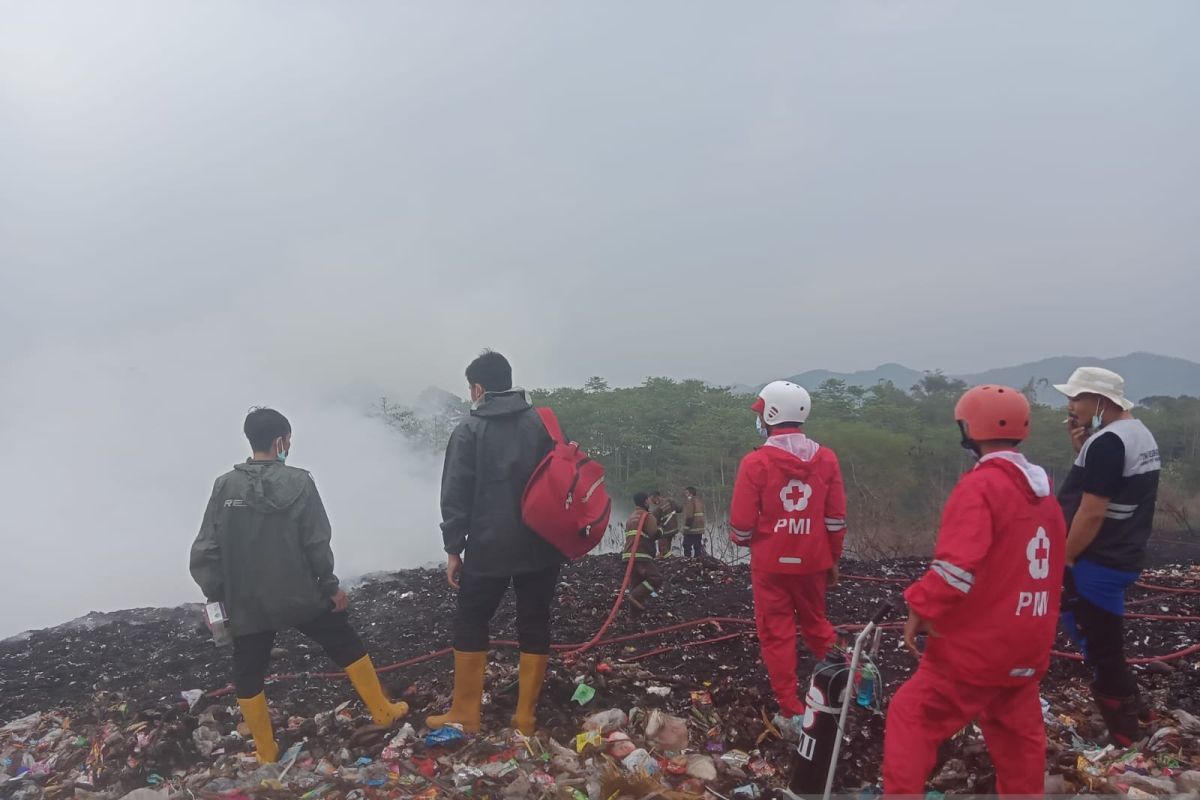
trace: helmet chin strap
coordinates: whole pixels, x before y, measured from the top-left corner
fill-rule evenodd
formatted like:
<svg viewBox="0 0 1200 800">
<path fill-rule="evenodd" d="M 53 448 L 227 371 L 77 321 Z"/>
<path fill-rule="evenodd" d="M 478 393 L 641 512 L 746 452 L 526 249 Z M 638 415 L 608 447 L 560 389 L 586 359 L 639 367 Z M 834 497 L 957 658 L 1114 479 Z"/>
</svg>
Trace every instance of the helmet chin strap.
<svg viewBox="0 0 1200 800">
<path fill-rule="evenodd" d="M 963 421 L 959 419 L 958 424 L 960 430 L 961 438 L 960 443 L 963 448 L 971 452 L 978 460 L 981 456 L 981 452 L 977 443 L 973 440 L 969 438 L 966 427 Z"/>
</svg>

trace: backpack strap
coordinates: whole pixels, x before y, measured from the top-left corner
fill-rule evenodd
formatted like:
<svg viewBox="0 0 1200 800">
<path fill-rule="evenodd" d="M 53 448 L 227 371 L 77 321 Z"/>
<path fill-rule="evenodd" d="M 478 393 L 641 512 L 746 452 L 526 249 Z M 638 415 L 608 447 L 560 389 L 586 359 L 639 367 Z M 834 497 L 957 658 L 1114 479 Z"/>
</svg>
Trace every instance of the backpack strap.
<svg viewBox="0 0 1200 800">
<path fill-rule="evenodd" d="M 564 443 L 564 437 L 559 423 L 555 414 L 550 408 L 544 407 L 537 407 L 535 410 L 541 419 L 547 431 L 555 443 Z"/>
</svg>

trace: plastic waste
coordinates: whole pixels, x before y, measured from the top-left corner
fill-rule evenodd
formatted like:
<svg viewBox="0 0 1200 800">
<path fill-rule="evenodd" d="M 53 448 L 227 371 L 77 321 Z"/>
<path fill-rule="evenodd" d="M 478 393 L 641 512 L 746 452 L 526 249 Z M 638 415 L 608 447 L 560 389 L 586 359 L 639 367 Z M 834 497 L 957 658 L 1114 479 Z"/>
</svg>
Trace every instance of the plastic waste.
<svg viewBox="0 0 1200 800">
<path fill-rule="evenodd" d="M 689 740 L 688 728 L 685 720 L 665 713 L 657 709 L 651 713 L 646 725 L 646 736 L 664 751 L 680 751 L 687 748 Z"/>
<path fill-rule="evenodd" d="M 628 771 L 633 772 L 641 771 L 654 776 L 659 770 L 659 766 L 656 760 L 645 749 L 637 748 L 622 760 L 622 763 Z"/>
<path fill-rule="evenodd" d="M 621 709 L 610 709 L 590 715 L 582 726 L 584 730 L 597 730 L 605 734 L 625 727 L 629 722 L 629 716 Z"/>
<path fill-rule="evenodd" d="M 577 752 L 582 753 L 589 746 L 600 746 L 603 741 L 601 733 L 596 730 L 586 730 L 578 734 L 575 738 L 575 747 Z"/>
<path fill-rule="evenodd" d="M 530 781 L 532 785 L 540 787 L 543 789 L 554 789 L 556 785 L 555 778 L 543 770 L 537 770 L 530 775 Z"/>
<path fill-rule="evenodd" d="M 635 750 L 636 746 L 625 732 L 615 731 L 608 736 L 607 740 L 609 754 L 618 759 L 623 759 Z"/>
<path fill-rule="evenodd" d="M 473 785 L 475 781 L 484 777 L 483 770 L 474 767 L 460 766 L 455 769 L 453 780 L 454 784 L 457 788 L 461 788 Z"/>
<path fill-rule="evenodd" d="M 448 725 L 429 733 L 425 738 L 424 743 L 426 747 L 434 747 L 462 741 L 466 738 L 464 732 L 459 728 L 452 725 Z"/>
<path fill-rule="evenodd" d="M 580 683 L 577 687 L 571 699 L 572 701 L 577 703 L 581 706 L 585 705 L 595 697 L 596 691 L 593 687 L 585 683 Z"/>
<path fill-rule="evenodd" d="M 503 791 L 503 796 L 507 798 L 520 798 L 529 797 L 532 793 L 532 785 L 529 778 L 523 774 L 519 774 Z"/>
<path fill-rule="evenodd" d="M 197 749 L 203 756 L 208 757 L 218 745 L 222 738 L 220 732 L 213 727 L 206 725 L 202 725 L 193 731 L 192 737 Z"/>
<path fill-rule="evenodd" d="M 717 769 L 713 760 L 710 756 L 699 754 L 692 754 L 687 757 L 686 775 L 704 781 L 712 781 L 717 779 Z"/>
</svg>

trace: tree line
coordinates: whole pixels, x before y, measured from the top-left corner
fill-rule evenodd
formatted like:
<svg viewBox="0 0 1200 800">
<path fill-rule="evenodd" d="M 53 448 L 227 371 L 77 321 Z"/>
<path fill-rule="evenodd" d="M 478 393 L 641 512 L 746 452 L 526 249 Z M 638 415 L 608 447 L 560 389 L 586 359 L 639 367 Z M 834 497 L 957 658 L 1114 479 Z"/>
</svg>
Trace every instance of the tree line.
<svg viewBox="0 0 1200 800">
<path fill-rule="evenodd" d="M 829 380 L 812 390 L 814 408 L 805 432 L 838 452 L 847 490 L 848 518 L 856 555 L 871 558 L 927 552 L 935 534 L 942 504 L 959 476 L 973 464 L 973 457 L 961 447 L 952 409 L 966 385 L 935 370 L 906 391 L 886 381 L 870 387 L 851 386 L 840 380 Z M 699 487 L 709 506 L 709 522 L 722 529 L 739 461 L 744 454 L 761 443 L 748 407 L 753 398 L 695 380 L 678 381 L 656 376 L 635 387 L 613 388 L 596 376 L 583 386 L 531 391 L 535 404 L 553 407 L 566 433 L 606 467 L 610 492 L 626 509 L 634 492 L 658 489 L 677 497 L 688 484 Z M 1200 397 L 1152 397 L 1134 411 L 1157 436 L 1164 463 L 1157 528 L 1192 531 L 1200 511 Z M 1036 382 L 1022 388 L 1033 404 L 1032 433 L 1022 450 L 1060 485 L 1074 457 L 1064 426 L 1065 410 L 1034 402 Z M 424 415 L 384 401 L 372 412 L 423 451 L 438 452 L 469 406 L 451 402 L 440 412 Z"/>
</svg>

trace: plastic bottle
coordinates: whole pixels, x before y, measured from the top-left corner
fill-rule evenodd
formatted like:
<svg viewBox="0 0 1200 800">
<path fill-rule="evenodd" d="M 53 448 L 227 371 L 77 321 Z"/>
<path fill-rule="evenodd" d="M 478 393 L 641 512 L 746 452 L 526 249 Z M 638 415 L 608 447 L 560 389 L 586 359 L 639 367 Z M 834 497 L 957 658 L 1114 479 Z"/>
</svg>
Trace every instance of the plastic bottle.
<svg viewBox="0 0 1200 800">
<path fill-rule="evenodd" d="M 857 703 L 861 706 L 869 708 L 873 705 L 875 694 L 875 688 L 878 678 L 878 672 L 872 664 L 868 663 L 863 666 L 860 672 L 860 679 L 858 683 Z"/>
<path fill-rule="evenodd" d="M 232 645 L 233 637 L 227 626 L 228 619 L 223 603 L 213 602 L 206 605 L 205 610 L 214 643 L 219 647 Z"/>
</svg>

